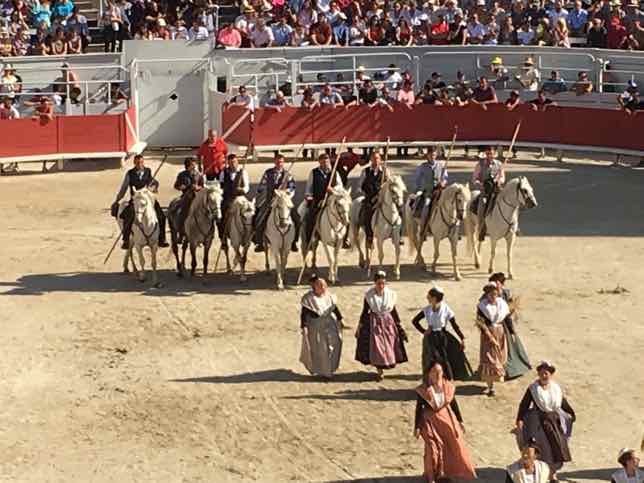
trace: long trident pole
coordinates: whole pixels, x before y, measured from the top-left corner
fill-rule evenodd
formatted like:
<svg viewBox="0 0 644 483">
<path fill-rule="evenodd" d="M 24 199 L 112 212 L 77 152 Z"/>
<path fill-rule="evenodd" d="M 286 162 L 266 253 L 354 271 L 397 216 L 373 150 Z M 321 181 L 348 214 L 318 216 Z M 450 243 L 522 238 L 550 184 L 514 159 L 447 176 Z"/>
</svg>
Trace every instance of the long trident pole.
<svg viewBox="0 0 644 483">
<path fill-rule="evenodd" d="M 304 272 L 307 267 L 307 256 L 312 247 L 312 243 L 316 232 L 318 230 L 322 212 L 324 210 L 329 194 L 329 188 L 332 186 L 341 155 L 343 153 L 346 142 L 346 135 L 342 140 L 335 162 L 332 169 L 331 174 L 323 200 L 315 222 L 313 231 L 312 231 L 310 240 L 308 240 L 304 254 L 303 265 L 298 276 L 297 283 L 299 286 Z"/>
<path fill-rule="evenodd" d="M 509 151 L 509 153 L 511 153 L 513 149 L 517 139 L 521 126 L 522 120 L 519 120 L 519 121 L 516 126 L 510 146 Z M 504 167 L 508 160 L 508 156 L 505 156 L 503 163 Z"/>
<path fill-rule="evenodd" d="M 121 227 L 118 235 L 115 239 L 113 244 L 106 257 L 104 260 L 104 264 L 106 264 L 114 250 L 118 242 L 121 237 L 123 232 Z M 161 168 L 165 163 L 167 159 L 168 155 L 166 154 L 165 154 L 163 159 L 159 166 L 157 168 L 152 177 L 152 179 L 155 179 Z"/>
</svg>

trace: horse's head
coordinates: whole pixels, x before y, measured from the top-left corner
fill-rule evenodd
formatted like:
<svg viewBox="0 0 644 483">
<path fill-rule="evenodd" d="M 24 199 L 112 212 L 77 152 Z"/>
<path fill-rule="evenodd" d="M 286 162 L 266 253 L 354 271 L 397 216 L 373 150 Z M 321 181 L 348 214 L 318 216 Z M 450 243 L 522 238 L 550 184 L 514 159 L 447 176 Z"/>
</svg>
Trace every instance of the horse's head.
<svg viewBox="0 0 644 483">
<path fill-rule="evenodd" d="M 283 230 L 287 228 L 292 222 L 291 215 L 291 211 L 293 207 L 293 202 L 289 193 L 285 190 L 279 189 L 275 190 L 272 202 L 272 208 L 278 219 L 278 227 Z"/>
<path fill-rule="evenodd" d="M 401 177 L 397 175 L 393 175 L 382 186 L 381 193 L 383 193 L 384 199 L 383 201 L 386 203 L 388 199 L 398 208 L 400 209 L 404 202 L 404 196 L 406 191 L 406 187 Z"/>
<path fill-rule="evenodd" d="M 153 193 L 148 188 L 144 187 L 139 190 L 135 190 L 132 197 L 132 202 L 134 210 L 136 224 L 142 224 L 146 215 L 150 216 L 150 210 L 154 212 L 155 199 Z"/>
<path fill-rule="evenodd" d="M 538 204 L 532 187 L 527 178 L 522 175 L 518 180 L 517 188 L 517 192 L 518 200 L 522 208 L 530 209 L 538 206 Z"/>
<path fill-rule="evenodd" d="M 255 213 L 255 200 L 249 201 L 243 197 L 238 197 L 235 201 L 239 206 L 239 211 L 242 222 L 244 226 L 251 226 L 252 224 Z"/>
<path fill-rule="evenodd" d="M 456 183 L 448 187 L 453 189 L 453 201 L 456 211 L 456 216 L 459 221 L 463 221 L 465 214 L 466 208 L 471 198 L 471 193 L 468 186 L 466 185 Z"/>
<path fill-rule="evenodd" d="M 202 191 L 204 192 L 203 197 L 203 205 L 206 212 L 210 219 L 218 221 L 222 219 L 221 204 L 223 196 L 223 192 L 218 181 L 207 182 Z"/>
<path fill-rule="evenodd" d="M 352 200 L 351 197 L 351 187 L 347 191 L 343 188 L 336 188 L 338 189 L 333 189 L 329 196 L 329 204 L 340 219 L 343 225 L 347 226 L 350 222 L 350 212 Z"/>
</svg>

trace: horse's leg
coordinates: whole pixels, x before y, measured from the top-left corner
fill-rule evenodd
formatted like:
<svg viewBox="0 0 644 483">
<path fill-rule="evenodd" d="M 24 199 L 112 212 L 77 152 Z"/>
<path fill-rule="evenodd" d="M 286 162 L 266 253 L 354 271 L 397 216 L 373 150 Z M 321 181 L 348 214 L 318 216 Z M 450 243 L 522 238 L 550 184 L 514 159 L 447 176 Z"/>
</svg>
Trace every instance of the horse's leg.
<svg viewBox="0 0 644 483">
<path fill-rule="evenodd" d="M 133 271 L 135 275 L 135 276 L 138 280 L 140 275 L 138 267 L 136 263 L 133 251 L 132 245 L 129 246 L 131 247 L 127 250 L 127 254 L 128 260 L 130 260 L 132 264 Z"/>
<path fill-rule="evenodd" d="M 512 262 L 513 262 L 513 248 L 516 238 L 516 234 L 514 231 L 510 231 L 510 232 L 506 238 L 507 263 L 508 271 L 508 279 L 512 279 L 514 278 Z"/>
<path fill-rule="evenodd" d="M 245 272 L 246 258 L 246 249 L 240 245 L 235 250 L 236 253 L 235 258 L 233 265 L 234 267 L 238 262 L 240 267 L 240 281 L 244 283 L 247 279 Z"/>
<path fill-rule="evenodd" d="M 384 259 L 384 237 L 379 237 L 377 240 L 378 262 L 378 269 L 381 270 L 383 265 Z M 393 233 L 392 235 L 392 242 L 393 240 Z"/>
<path fill-rule="evenodd" d="M 204 278 L 203 282 L 205 285 L 206 281 L 206 277 L 208 272 L 209 257 L 209 253 L 213 240 L 212 238 L 208 240 L 207 239 L 204 243 L 203 252 L 203 278 Z"/>
<path fill-rule="evenodd" d="M 182 243 L 182 247 L 181 266 L 181 271 L 182 275 L 185 275 L 185 271 L 186 263 L 185 265 L 186 257 L 186 253 L 188 249 L 189 243 L 188 241 L 184 239 Z"/>
<path fill-rule="evenodd" d="M 400 245 L 400 228 L 396 228 L 392 233 L 392 241 L 394 245 L 395 256 L 394 271 L 394 277 L 396 280 L 400 280 L 400 254 L 401 250 Z M 382 266 L 382 256 L 379 264 Z"/>
<path fill-rule="evenodd" d="M 436 273 L 437 263 L 437 261 L 440 255 L 439 250 L 440 244 L 440 240 L 437 236 L 433 236 L 434 248 L 433 260 L 431 269 L 432 273 Z"/>
<path fill-rule="evenodd" d="M 125 273 L 129 273 L 129 266 L 130 254 L 130 250 L 126 250 L 124 255 L 123 264 L 123 272 Z"/>
<path fill-rule="evenodd" d="M 191 258 L 191 276 L 195 276 L 197 264 L 197 258 L 196 260 L 197 252 L 197 248 L 196 243 L 190 242 L 189 246 L 190 250 Z"/>
<path fill-rule="evenodd" d="M 315 239 L 311 245 L 312 258 L 311 261 L 311 269 L 315 271 L 316 269 L 317 271 L 317 261 L 316 257 L 319 240 Z"/>
<path fill-rule="evenodd" d="M 357 247 L 359 255 L 359 261 L 358 265 L 361 269 L 366 267 L 366 258 L 363 249 L 360 237 L 360 229 L 359 225 L 354 225 L 354 234 L 355 246 Z"/>
<path fill-rule="evenodd" d="M 177 241 L 174 233 L 173 231 L 172 238 L 172 251 L 176 261 L 177 277 L 182 277 L 183 276 L 183 272 L 179 256 L 179 249 Z"/>
<path fill-rule="evenodd" d="M 481 255 L 482 241 L 478 241 L 475 237 L 474 244 L 474 254 L 475 268 L 479 270 L 481 263 Z M 476 231 L 475 234 L 477 233 Z"/>
<path fill-rule="evenodd" d="M 224 253 L 224 254 L 226 261 L 226 271 L 229 275 L 233 273 L 233 269 L 231 268 L 229 256 L 229 250 L 227 245 L 225 248 L 223 246 L 221 249 Z"/>
<path fill-rule="evenodd" d="M 151 256 L 152 276 L 153 280 L 152 280 L 154 288 L 161 288 L 162 284 L 158 281 L 157 270 L 157 255 L 158 247 L 159 246 L 155 245 L 151 247 Z"/>
<path fill-rule="evenodd" d="M 281 247 L 277 247 L 279 248 L 273 252 L 275 267 L 276 273 L 277 287 L 280 291 L 284 289 L 283 276 L 283 269 L 281 257 Z"/>
<path fill-rule="evenodd" d="M 330 283 L 333 284 L 336 282 L 334 270 L 333 255 L 335 251 L 335 247 L 333 253 L 329 248 L 329 247 L 326 243 L 322 242 L 323 249 L 324 249 L 328 264 L 328 278 Z"/>
<path fill-rule="evenodd" d="M 335 283 L 339 283 L 340 281 L 338 275 L 338 262 L 339 258 L 340 250 L 343 244 L 343 238 L 337 240 L 333 252 L 333 271 Z"/>
<path fill-rule="evenodd" d="M 494 259 L 495 257 L 497 240 L 490 236 L 490 240 L 491 248 L 490 258 L 488 270 L 488 273 L 493 273 L 494 265 Z"/>
<path fill-rule="evenodd" d="M 269 255 L 269 246 L 266 239 L 264 241 L 265 267 L 266 274 L 270 272 Z"/>
<path fill-rule="evenodd" d="M 460 281 L 462 278 L 458 267 L 457 258 L 458 238 L 458 234 L 455 230 L 449 237 L 451 249 L 452 258 L 454 274 L 455 280 Z"/>
<path fill-rule="evenodd" d="M 424 259 L 422 253 L 423 246 L 425 239 L 422 233 L 423 231 L 422 224 L 417 222 L 412 218 L 414 220 L 413 223 L 414 224 L 413 235 L 415 238 L 415 244 L 417 248 L 416 263 L 424 269 L 426 268 Z"/>
<path fill-rule="evenodd" d="M 143 252 L 143 246 L 137 246 L 137 251 L 140 265 L 139 278 L 140 282 L 144 282 L 146 278 L 145 273 L 145 258 Z"/>
</svg>

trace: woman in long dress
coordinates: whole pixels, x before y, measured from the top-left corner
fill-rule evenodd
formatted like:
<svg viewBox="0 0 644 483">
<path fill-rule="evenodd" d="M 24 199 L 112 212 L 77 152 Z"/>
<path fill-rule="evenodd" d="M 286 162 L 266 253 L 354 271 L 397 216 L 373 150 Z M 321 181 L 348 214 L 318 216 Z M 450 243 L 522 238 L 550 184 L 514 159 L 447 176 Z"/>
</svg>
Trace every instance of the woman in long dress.
<svg viewBox="0 0 644 483">
<path fill-rule="evenodd" d="M 494 383 L 504 380 L 505 372 L 505 365 L 507 361 L 506 339 L 504 329 L 504 321 L 511 316 L 508 305 L 500 296 L 495 283 L 489 283 L 483 287 L 484 294 L 477 305 L 477 320 L 476 324 L 481 333 L 480 344 L 480 356 L 479 375 L 482 381 L 486 382 L 488 387 L 488 396 L 495 396 Z"/>
<path fill-rule="evenodd" d="M 378 271 L 374 278 L 374 286 L 367 291 L 364 299 L 363 308 L 355 335 L 357 339 L 356 360 L 366 365 L 372 365 L 376 367 L 378 372 L 378 380 L 382 380 L 384 369 L 389 369 L 408 360 L 404 344 L 408 339 L 402 327 L 396 307 L 397 296 L 395 292 L 386 286 L 386 274 L 382 271 Z"/>
<path fill-rule="evenodd" d="M 327 379 L 331 378 L 339 366 L 342 348 L 342 340 L 341 327 L 342 315 L 337 306 L 336 297 L 328 290 L 326 280 L 316 277 L 311 280 L 312 289 L 301 298 L 301 318 L 302 344 L 300 360 L 311 374 L 320 376 Z"/>
<path fill-rule="evenodd" d="M 522 458 L 508 467 L 506 474 L 506 483 L 549 483 L 550 471 L 548 464 L 538 459 L 538 449 L 534 446 L 526 446 L 522 451 Z"/>
<path fill-rule="evenodd" d="M 422 374 L 426 373 L 434 362 L 440 362 L 444 368 L 445 377 L 450 380 L 469 380 L 472 375 L 472 370 L 464 352 L 465 344 L 465 337 L 456 322 L 454 313 L 444 300 L 444 293 L 441 287 L 435 286 L 427 293 L 428 305 L 424 308 L 413 318 L 412 323 L 417 330 L 423 334 L 422 357 Z M 448 322 L 459 337 L 460 342 L 447 329 Z M 423 318 L 427 320 L 428 327 L 424 328 L 421 324 Z"/>
<path fill-rule="evenodd" d="M 424 373 L 423 383 L 416 388 L 417 398 L 414 434 L 416 438 L 422 437 L 425 444 L 424 453 L 424 477 L 426 482 L 431 483 L 442 479 L 455 478 L 466 480 L 472 480 L 476 478 L 476 473 L 468 450 L 465 445 L 463 420 L 455 396 L 455 386 L 443 376 L 443 369 L 440 363 L 435 362 L 428 372 Z"/>
<path fill-rule="evenodd" d="M 623 467 L 611 475 L 611 483 L 644 483 L 644 472 L 640 471 L 638 467 L 639 463 L 639 459 L 636 455 L 635 449 L 625 448 L 619 451 L 617 461 Z"/>
<path fill-rule="evenodd" d="M 512 379 L 520 377 L 532 369 L 528 355 L 518 334 L 514 323 L 516 319 L 515 301 L 510 290 L 504 286 L 506 278 L 504 272 L 497 272 L 490 277 L 489 281 L 495 283 L 501 297 L 505 300 L 509 307 L 511 317 L 506 318 L 503 323 L 506 340 L 507 357 L 507 361 L 505 365 L 506 379 Z"/>
<path fill-rule="evenodd" d="M 530 444 L 539 448 L 540 458 L 550 466 L 550 480 L 556 480 L 556 472 L 562 467 L 564 462 L 572 461 L 568 444 L 568 440 L 572 432 L 572 424 L 575 420 L 575 414 L 572 408 L 564 396 L 561 388 L 554 380 L 555 367 L 547 361 L 541 361 L 537 368 L 538 378 L 527 389 L 519 407 L 516 423 L 519 435 L 520 445 Z"/>
</svg>

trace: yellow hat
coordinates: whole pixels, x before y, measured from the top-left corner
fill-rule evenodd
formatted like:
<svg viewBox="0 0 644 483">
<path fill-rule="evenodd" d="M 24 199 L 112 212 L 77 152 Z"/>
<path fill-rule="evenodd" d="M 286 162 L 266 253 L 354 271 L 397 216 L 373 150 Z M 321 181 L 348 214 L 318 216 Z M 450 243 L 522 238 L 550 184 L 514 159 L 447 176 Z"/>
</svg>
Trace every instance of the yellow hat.
<svg viewBox="0 0 644 483">
<path fill-rule="evenodd" d="M 492 65 L 498 65 L 503 64 L 503 61 L 501 57 L 497 56 L 498 57 L 493 58 L 491 62 Z"/>
</svg>

